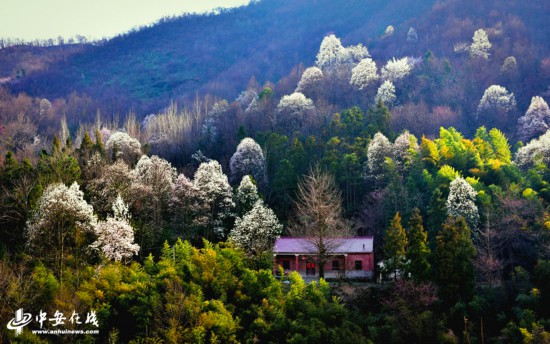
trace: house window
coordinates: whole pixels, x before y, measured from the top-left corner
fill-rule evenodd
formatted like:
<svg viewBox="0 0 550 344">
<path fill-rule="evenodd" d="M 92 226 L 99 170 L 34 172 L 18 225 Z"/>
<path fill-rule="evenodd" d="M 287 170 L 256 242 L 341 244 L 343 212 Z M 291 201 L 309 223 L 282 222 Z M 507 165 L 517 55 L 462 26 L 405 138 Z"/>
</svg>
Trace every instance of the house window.
<svg viewBox="0 0 550 344">
<path fill-rule="evenodd" d="M 337 260 L 333 260 L 332 263 L 332 270 L 340 270 L 340 264 L 338 263 L 341 263 Z"/>
<path fill-rule="evenodd" d="M 356 260 L 355 263 L 355 270 L 362 270 L 362 261 L 360 260 Z"/>
<path fill-rule="evenodd" d="M 288 260 L 283 260 L 282 263 L 283 269 L 286 270 L 290 270 L 290 261 Z"/>
</svg>

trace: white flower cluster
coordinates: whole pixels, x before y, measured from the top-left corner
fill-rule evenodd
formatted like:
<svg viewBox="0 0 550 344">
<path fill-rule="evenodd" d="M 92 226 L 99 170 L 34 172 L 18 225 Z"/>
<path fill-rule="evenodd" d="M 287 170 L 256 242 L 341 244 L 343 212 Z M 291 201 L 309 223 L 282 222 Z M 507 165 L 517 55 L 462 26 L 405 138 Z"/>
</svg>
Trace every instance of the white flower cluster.
<svg viewBox="0 0 550 344">
<path fill-rule="evenodd" d="M 360 90 L 367 88 L 371 84 L 378 80 L 379 76 L 378 75 L 376 63 L 370 58 L 365 58 L 358 63 L 352 70 L 352 74 L 350 84 L 356 87 Z"/>
<path fill-rule="evenodd" d="M 382 83 L 382 84 L 378 89 L 377 94 L 375 97 L 375 103 L 382 102 L 387 105 L 391 105 L 396 99 L 395 91 L 395 87 L 391 81 L 387 80 Z"/>
<path fill-rule="evenodd" d="M 382 68 L 381 72 L 381 76 L 383 80 L 394 82 L 400 80 L 404 78 L 410 74 L 412 70 L 412 66 L 408 60 L 408 56 L 400 59 L 392 58 L 391 60 L 387 61 L 386 65 Z"/>
<path fill-rule="evenodd" d="M 108 155 L 116 160 L 121 159 L 127 163 L 132 164 L 142 155 L 141 148 L 139 141 L 131 137 L 127 133 L 121 132 L 116 132 L 110 136 L 106 143 L 105 147 Z"/>
<path fill-rule="evenodd" d="M 95 231 L 98 239 L 89 247 L 100 250 L 106 259 L 117 261 L 123 261 L 130 258 L 139 252 L 140 246 L 134 243 L 134 231 L 132 227 L 128 222 L 130 218 L 128 208 L 119 194 L 112 207 L 114 217 L 108 217 L 106 221 L 101 222 L 96 226 Z"/>
<path fill-rule="evenodd" d="M 316 67 L 309 67 L 304 71 L 295 91 L 296 92 L 305 92 L 309 91 L 317 86 L 322 80 L 324 76 L 320 68 Z"/>
<path fill-rule="evenodd" d="M 230 160 L 230 166 L 231 176 L 234 181 L 237 181 L 241 179 L 246 175 L 252 175 L 257 182 L 261 183 L 265 183 L 265 158 L 262 150 L 259 144 L 258 144 L 251 138 L 244 138 L 237 147 L 236 151 L 232 156 Z"/>
<path fill-rule="evenodd" d="M 519 128 L 519 135 L 522 140 L 527 141 L 542 135 L 550 129 L 550 109 L 548 105 L 542 97 L 536 96 L 532 98 L 532 99 L 529 107 L 525 115 L 519 118 L 518 122 Z"/>
<path fill-rule="evenodd" d="M 231 240 L 241 247 L 248 253 L 254 255 L 258 255 L 271 249 L 276 239 L 280 236 L 283 227 L 279 222 L 273 211 L 264 205 L 262 201 L 258 200 L 250 211 L 243 216 L 236 219 L 235 226 L 229 236 Z"/>
<path fill-rule="evenodd" d="M 487 34 L 483 29 L 478 29 L 474 34 L 472 39 L 473 41 L 470 47 L 469 51 L 472 58 L 481 58 L 487 60 L 489 56 L 489 50 L 492 45 L 489 41 Z"/>
<path fill-rule="evenodd" d="M 477 206 L 475 204 L 477 193 L 467 181 L 461 177 L 456 177 L 450 184 L 450 188 L 449 195 L 446 202 L 446 206 L 448 214 L 454 216 L 460 216 L 464 217 L 473 233 L 477 230 L 479 223 L 479 214 Z"/>
<path fill-rule="evenodd" d="M 509 93 L 504 87 L 497 85 L 491 85 L 486 89 L 477 109 L 477 115 L 481 114 L 485 112 L 498 111 L 504 111 L 506 112 L 514 110 L 516 107 L 516 102 L 515 97 L 513 93 Z"/>
<path fill-rule="evenodd" d="M 515 157 L 515 163 L 520 166 L 526 168 L 534 165 L 539 163 L 543 163 L 550 167 L 550 129 L 547 132 L 538 138 L 531 141 L 526 145 L 518 150 Z"/>
<path fill-rule="evenodd" d="M 317 55 L 316 64 L 322 70 L 334 68 L 348 64 L 354 64 L 370 56 L 366 47 L 365 47 L 360 44 L 356 46 L 344 47 L 339 39 L 334 35 L 329 35 L 324 38 L 321 44 L 319 52 Z"/>
<path fill-rule="evenodd" d="M 367 148 L 367 164 L 368 170 L 371 175 L 378 175 L 382 173 L 383 167 L 386 157 L 392 157 L 392 145 L 386 136 L 379 132 L 374 135 L 372 140 L 369 144 Z"/>
<path fill-rule="evenodd" d="M 93 207 L 85 201 L 83 193 L 80 189 L 79 184 L 75 182 L 68 188 L 61 183 L 50 184 L 39 199 L 36 209 L 33 215 L 27 223 L 27 236 L 30 244 L 38 244 L 42 237 L 52 235 L 58 231 L 65 232 L 73 230 L 77 227 L 84 232 L 88 232 L 92 231 L 98 221 L 93 211 Z"/>
</svg>

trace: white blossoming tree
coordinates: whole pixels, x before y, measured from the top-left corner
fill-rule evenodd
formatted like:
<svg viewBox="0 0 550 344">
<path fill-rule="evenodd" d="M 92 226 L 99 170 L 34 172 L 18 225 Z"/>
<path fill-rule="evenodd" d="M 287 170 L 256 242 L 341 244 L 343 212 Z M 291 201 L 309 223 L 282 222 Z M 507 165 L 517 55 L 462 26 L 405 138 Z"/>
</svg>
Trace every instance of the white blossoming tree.
<svg viewBox="0 0 550 344">
<path fill-rule="evenodd" d="M 416 29 L 415 29 L 412 27 L 411 26 L 407 34 L 407 42 L 412 43 L 414 43 L 418 41 L 418 35 Z"/>
<path fill-rule="evenodd" d="M 236 190 L 234 199 L 236 206 L 236 212 L 239 217 L 251 210 L 254 205 L 260 198 L 258 194 L 258 190 L 252 179 L 249 175 L 245 175 L 242 179 L 239 185 Z"/>
<path fill-rule="evenodd" d="M 343 66 L 352 66 L 362 60 L 371 56 L 369 55 L 368 49 L 361 44 L 352 46 L 344 47 L 339 38 L 332 34 L 331 35 L 324 37 L 317 55 L 316 64 L 321 70 L 333 70 Z"/>
<path fill-rule="evenodd" d="M 532 99 L 529 107 L 525 115 L 519 118 L 518 122 L 520 138 L 526 142 L 543 134 L 550 129 L 550 109 L 545 100 L 541 97 L 535 95 Z"/>
<path fill-rule="evenodd" d="M 133 182 L 133 177 L 128 165 L 120 160 L 113 164 L 105 167 L 102 171 L 101 176 L 92 180 L 88 185 L 88 189 L 90 197 L 90 201 L 98 215 L 106 216 L 109 211 L 118 194 L 126 196 Z"/>
<path fill-rule="evenodd" d="M 469 48 L 471 58 L 479 58 L 487 60 L 489 56 L 489 50 L 492 45 L 489 41 L 487 34 L 484 29 L 478 29 L 474 34 L 472 39 L 473 41 Z"/>
<path fill-rule="evenodd" d="M 384 104 L 389 106 L 393 104 L 396 100 L 395 87 L 391 81 L 387 80 L 385 80 L 378 89 L 377 93 L 375 97 L 375 103 L 383 102 Z"/>
<path fill-rule="evenodd" d="M 235 182 L 241 180 L 246 175 L 251 175 L 260 185 L 264 185 L 267 181 L 265 175 L 265 167 L 266 161 L 262 149 L 259 144 L 252 139 L 247 137 L 242 140 L 237 147 L 236 152 L 231 156 L 230 163 L 231 179 Z"/>
<path fill-rule="evenodd" d="M 316 64 L 321 70 L 329 69 L 337 67 L 340 65 L 348 62 L 350 58 L 349 53 L 346 49 L 342 44 L 339 38 L 334 35 L 329 35 L 324 38 L 321 44 L 320 49 L 317 55 Z"/>
<path fill-rule="evenodd" d="M 497 123 L 504 123 L 505 126 L 516 108 L 516 102 L 514 94 L 507 91 L 504 87 L 497 85 L 490 85 L 485 91 L 477 109 L 476 115 L 488 123 L 494 122 Z"/>
<path fill-rule="evenodd" d="M 477 193 L 467 181 L 461 177 L 456 177 L 450 184 L 449 194 L 446 203 L 447 213 L 455 217 L 461 216 L 465 219 L 473 233 L 477 233 L 479 222 L 479 214 L 477 206 L 475 204 Z"/>
<path fill-rule="evenodd" d="M 54 267 L 60 277 L 68 254 L 75 252 L 78 256 L 83 246 L 82 241 L 91 234 L 98 220 L 93 212 L 93 207 L 84 200 L 84 195 L 76 181 L 68 189 L 64 184 L 58 183 L 49 185 L 39 199 L 35 210 L 28 222 L 26 228 L 27 244 L 35 257 L 39 257 Z"/>
<path fill-rule="evenodd" d="M 203 226 L 208 222 L 200 203 L 198 190 L 193 182 L 183 174 L 179 174 L 174 185 L 169 205 L 171 213 L 172 224 L 178 233 L 184 235 L 190 235 L 189 229 L 194 229 Z"/>
<path fill-rule="evenodd" d="M 95 228 L 97 239 L 90 247 L 100 251 L 105 258 L 109 260 L 120 261 L 126 262 L 139 252 L 139 245 L 134 243 L 134 230 L 129 223 L 130 216 L 127 206 L 119 194 L 113 205 L 112 209 L 114 214 L 113 217 L 108 217 L 106 221 L 100 222 Z"/>
<path fill-rule="evenodd" d="M 360 90 L 364 90 L 370 85 L 374 83 L 379 78 L 376 63 L 370 58 L 365 58 L 358 63 L 352 70 L 352 74 L 350 84 L 354 86 Z"/>
<path fill-rule="evenodd" d="M 536 139 L 531 140 L 528 144 L 518 150 L 516 154 L 514 159 L 515 163 L 521 167 L 526 169 L 540 163 L 547 164 L 545 165 L 550 166 L 550 129 L 547 132 Z"/>
<path fill-rule="evenodd" d="M 138 221 L 142 226 L 137 228 L 141 245 L 157 245 L 161 243 L 161 239 L 160 235 L 166 224 L 168 218 L 167 213 L 169 209 L 169 203 L 176 175 L 176 171 L 169 162 L 157 156 L 148 157 L 142 156 L 131 173 L 133 178 L 132 183 L 126 198 L 130 204 L 133 213 Z"/>
<path fill-rule="evenodd" d="M 295 91 L 306 94 L 317 94 L 320 84 L 324 77 L 323 73 L 321 69 L 317 67 L 308 67 L 303 73 Z"/>
<path fill-rule="evenodd" d="M 204 213 L 207 222 L 203 227 L 203 236 L 210 240 L 217 238 L 223 238 L 225 234 L 224 221 L 232 215 L 234 204 L 232 197 L 232 191 L 227 177 L 223 172 L 220 164 L 214 160 L 202 163 L 197 170 L 194 177 L 193 183 L 198 192 L 198 199 Z"/>
<path fill-rule="evenodd" d="M 415 136 L 411 134 L 406 130 L 395 139 L 392 149 L 393 153 L 392 157 L 398 166 L 403 168 L 411 164 L 415 154 L 419 153 L 419 147 L 418 142 Z"/>
<path fill-rule="evenodd" d="M 399 59 L 393 58 L 387 61 L 386 66 L 382 67 L 381 74 L 382 79 L 388 81 L 395 82 L 404 78 L 410 74 L 413 66 L 409 63 L 409 59 L 406 57 Z"/>
<path fill-rule="evenodd" d="M 282 97 L 276 109 L 277 117 L 277 122 L 283 127 L 292 131 L 299 129 L 310 120 L 310 117 L 313 117 L 315 111 L 315 107 L 311 99 L 306 98 L 303 93 L 295 92 L 294 94 L 288 95 Z"/>
<path fill-rule="evenodd" d="M 357 44 L 359 45 L 353 45 L 346 48 L 347 51 L 349 56 L 349 62 L 353 64 L 356 64 L 365 59 L 370 57 L 370 53 L 369 53 L 367 48 L 361 44 Z"/>
<path fill-rule="evenodd" d="M 248 254 L 258 256 L 271 249 L 276 239 L 280 236 L 283 227 L 278 220 L 274 212 L 263 204 L 262 200 L 258 200 L 254 205 L 252 209 L 243 216 L 237 218 L 233 229 L 230 233 L 229 238 L 239 246 L 243 248 Z"/>
<path fill-rule="evenodd" d="M 379 180 L 383 174 L 383 170 L 385 159 L 392 156 L 392 145 L 386 136 L 379 132 L 374 135 L 372 140 L 369 144 L 367 148 L 367 174 L 375 179 L 375 181 L 379 181 Z"/>
<path fill-rule="evenodd" d="M 177 175 L 176 170 L 168 161 L 157 156 L 148 157 L 143 155 L 138 162 L 132 172 L 136 182 L 151 186 L 157 196 L 161 199 L 165 200 L 169 195 L 172 189 L 175 179 Z"/>
<path fill-rule="evenodd" d="M 130 165 L 133 165 L 142 154 L 141 149 L 141 145 L 138 140 L 134 139 L 126 133 L 122 132 L 116 132 L 110 136 L 105 145 L 106 150 L 109 157 L 114 161 L 121 159 Z"/>
</svg>

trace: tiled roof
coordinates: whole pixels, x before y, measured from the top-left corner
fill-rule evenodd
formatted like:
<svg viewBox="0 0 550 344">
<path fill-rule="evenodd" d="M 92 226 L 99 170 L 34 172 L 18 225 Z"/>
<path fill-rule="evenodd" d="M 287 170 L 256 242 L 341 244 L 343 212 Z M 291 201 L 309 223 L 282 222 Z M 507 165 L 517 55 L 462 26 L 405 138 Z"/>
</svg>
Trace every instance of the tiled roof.
<svg viewBox="0 0 550 344">
<path fill-rule="evenodd" d="M 337 246 L 333 253 L 373 253 L 373 236 L 366 236 L 364 237 L 351 237 L 347 238 L 329 239 Z M 282 237 L 276 240 L 273 251 L 277 254 L 286 253 L 294 254 L 307 253 L 314 253 L 316 250 L 308 238 L 298 237 Z"/>
</svg>

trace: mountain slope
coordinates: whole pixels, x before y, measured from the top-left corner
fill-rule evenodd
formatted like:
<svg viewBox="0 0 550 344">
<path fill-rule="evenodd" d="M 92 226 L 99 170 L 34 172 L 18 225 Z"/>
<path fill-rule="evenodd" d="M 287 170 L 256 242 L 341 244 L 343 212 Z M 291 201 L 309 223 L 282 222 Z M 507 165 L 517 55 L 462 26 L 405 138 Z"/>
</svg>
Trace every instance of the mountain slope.
<svg viewBox="0 0 550 344">
<path fill-rule="evenodd" d="M 208 92 L 223 97 L 235 97 L 253 75 L 261 82 L 269 80 L 274 81 L 289 73 L 292 67 L 300 63 L 312 64 L 321 41 L 327 33 L 334 33 L 343 39 L 344 44 L 365 43 L 378 36 L 390 24 L 396 25 L 428 11 L 434 3 L 430 0 L 425 0 L 412 3 L 404 0 L 373 0 L 368 2 L 357 0 L 336 1 L 324 0 L 264 0 L 236 9 L 228 10 L 217 15 L 192 15 L 164 20 L 153 26 L 115 38 L 100 46 L 93 47 L 62 62 L 53 67 L 30 76 L 12 88 L 17 91 L 24 91 L 33 95 L 51 98 L 62 97 L 74 91 L 83 92 L 111 106 L 113 110 L 125 110 L 129 106 L 146 111 L 153 111 L 166 105 L 171 98 L 192 98 L 196 92 Z"/>
</svg>

